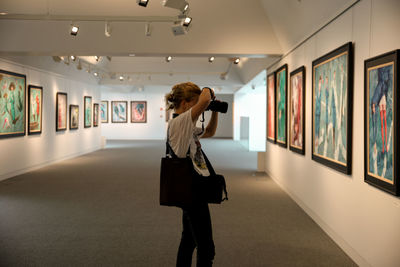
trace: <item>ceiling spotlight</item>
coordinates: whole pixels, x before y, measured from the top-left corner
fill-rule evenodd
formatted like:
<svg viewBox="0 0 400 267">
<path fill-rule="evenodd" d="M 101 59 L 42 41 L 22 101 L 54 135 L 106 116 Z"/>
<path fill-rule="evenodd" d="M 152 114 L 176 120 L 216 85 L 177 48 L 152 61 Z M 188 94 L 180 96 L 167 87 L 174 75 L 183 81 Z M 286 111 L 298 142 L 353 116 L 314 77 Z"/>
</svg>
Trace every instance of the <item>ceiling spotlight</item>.
<svg viewBox="0 0 400 267">
<path fill-rule="evenodd" d="M 166 62 L 170 62 L 172 59 L 172 57 L 170 56 L 168 56 L 165 58 Z"/>
<path fill-rule="evenodd" d="M 98 75 L 98 74 L 99 73 L 95 72 L 93 73 L 96 78 Z"/>
<path fill-rule="evenodd" d="M 76 56 L 72 55 L 71 54 L 70 58 L 73 62 L 74 61 L 76 60 Z"/>
<path fill-rule="evenodd" d="M 149 37 L 150 35 L 151 37 L 152 29 L 150 22 L 147 22 L 145 25 L 145 36 Z"/>
<path fill-rule="evenodd" d="M 181 12 L 185 12 L 188 11 L 189 7 L 189 3 L 184 0 L 164 0 L 163 3 L 164 6 L 180 10 Z"/>
<path fill-rule="evenodd" d="M 99 56 L 94 56 L 94 57 L 97 62 L 101 59 L 100 58 Z"/>
<path fill-rule="evenodd" d="M 60 56 L 52 56 L 53 60 L 56 62 L 61 62 L 61 60 L 62 60 Z"/>
<path fill-rule="evenodd" d="M 192 20 L 192 18 L 188 17 L 186 17 L 183 21 L 182 25 L 186 27 L 190 27 L 189 26 Z"/>
<path fill-rule="evenodd" d="M 208 58 L 208 61 L 211 63 L 214 61 L 215 57 L 212 56 Z"/>
<path fill-rule="evenodd" d="M 119 78 L 120 81 L 123 81 L 124 79 L 125 78 L 121 75 Z"/>
<path fill-rule="evenodd" d="M 137 0 L 137 4 L 140 6 L 146 7 L 148 3 L 148 0 Z"/>
<path fill-rule="evenodd" d="M 234 64 L 237 64 L 241 61 L 239 60 L 241 59 L 237 58 L 234 60 Z"/>
<path fill-rule="evenodd" d="M 192 18 L 184 16 L 181 20 L 175 21 L 172 27 L 173 34 L 176 35 L 182 35 L 187 33 L 190 27 L 189 27 L 191 24 Z"/>
<path fill-rule="evenodd" d="M 71 24 L 71 30 L 70 34 L 73 36 L 76 36 L 78 34 L 79 28 L 78 26 Z"/>
<path fill-rule="evenodd" d="M 111 28 L 110 23 L 106 21 L 105 24 L 105 36 L 107 37 L 111 37 Z"/>
</svg>

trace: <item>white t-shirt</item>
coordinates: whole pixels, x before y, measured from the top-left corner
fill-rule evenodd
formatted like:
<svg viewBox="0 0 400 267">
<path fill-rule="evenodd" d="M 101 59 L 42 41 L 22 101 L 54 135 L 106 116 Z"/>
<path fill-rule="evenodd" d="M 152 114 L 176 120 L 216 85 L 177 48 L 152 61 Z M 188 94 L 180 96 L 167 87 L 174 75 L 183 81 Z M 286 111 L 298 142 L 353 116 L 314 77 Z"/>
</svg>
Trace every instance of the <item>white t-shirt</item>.
<svg viewBox="0 0 400 267">
<path fill-rule="evenodd" d="M 192 120 L 191 109 L 190 109 L 169 121 L 169 143 L 172 149 L 178 158 L 185 158 L 190 145 L 190 157 L 193 161 L 194 169 L 200 174 L 204 176 L 209 176 L 210 174 L 203 156 L 201 152 L 201 145 L 199 141 L 202 133 L 202 129 L 197 127 Z"/>
</svg>

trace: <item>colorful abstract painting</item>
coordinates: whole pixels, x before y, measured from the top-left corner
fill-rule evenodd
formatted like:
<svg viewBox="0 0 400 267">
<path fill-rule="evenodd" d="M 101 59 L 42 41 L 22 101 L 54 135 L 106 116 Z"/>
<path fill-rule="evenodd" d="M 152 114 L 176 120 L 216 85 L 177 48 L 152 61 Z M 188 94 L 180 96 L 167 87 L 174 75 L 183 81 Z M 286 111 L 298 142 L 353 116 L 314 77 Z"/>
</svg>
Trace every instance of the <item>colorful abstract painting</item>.
<svg viewBox="0 0 400 267">
<path fill-rule="evenodd" d="M 288 70 L 287 65 L 280 67 L 276 72 L 276 130 L 276 142 L 283 147 L 287 146 L 287 106 L 287 74 Z"/>
<path fill-rule="evenodd" d="M 147 102 L 145 101 L 131 101 L 131 122 L 134 123 L 146 123 L 147 121 Z"/>
<path fill-rule="evenodd" d="M 293 151 L 304 155 L 305 151 L 304 145 L 305 141 L 305 89 L 304 91 L 305 83 L 305 70 L 304 66 L 303 66 L 290 73 L 290 91 L 289 98 L 290 102 L 289 123 L 289 148 Z"/>
<path fill-rule="evenodd" d="M 92 97 L 88 96 L 85 96 L 84 99 L 84 127 L 87 128 L 88 128 L 92 126 Z"/>
<path fill-rule="evenodd" d="M 127 105 L 127 101 L 112 101 L 111 104 L 112 122 L 113 123 L 127 123 L 127 110 L 128 106 Z"/>
<path fill-rule="evenodd" d="M 99 121 L 99 104 L 95 103 L 93 107 L 93 125 L 94 127 L 98 127 Z"/>
<path fill-rule="evenodd" d="M 79 127 L 79 106 L 77 105 L 70 105 L 70 128 L 71 130 L 80 128 Z"/>
<path fill-rule="evenodd" d="M 312 154 L 312 159 L 350 175 L 351 169 L 351 135 L 352 101 L 352 77 L 353 73 L 352 60 L 352 44 L 349 43 L 312 62 L 313 64 L 313 110 Z"/>
<path fill-rule="evenodd" d="M 68 129 L 67 128 L 67 95 L 66 93 L 62 93 L 58 92 L 56 96 L 56 131 L 60 131 Z"/>
<path fill-rule="evenodd" d="M 396 73 L 399 54 L 397 50 L 371 59 L 365 61 L 365 115 L 366 119 L 365 122 L 366 126 L 365 133 L 366 157 L 365 180 L 394 194 L 399 194 L 399 187 L 397 181 L 398 168 L 396 162 L 398 162 L 396 149 L 397 145 L 396 135 L 398 122 L 398 96 L 399 91 L 397 83 L 397 77 Z"/>
<path fill-rule="evenodd" d="M 101 101 L 100 106 L 100 114 L 101 122 L 104 123 L 108 123 L 108 101 Z"/>
<path fill-rule="evenodd" d="M 0 138 L 8 137 L 25 135 L 25 125 L 26 119 L 25 115 L 26 107 L 26 76 L 24 75 L 2 70 L 0 70 Z"/>
<path fill-rule="evenodd" d="M 275 143 L 276 139 L 275 132 L 275 73 L 272 73 L 267 76 L 267 140 L 273 143 Z"/>
<path fill-rule="evenodd" d="M 43 98 L 43 91 L 42 87 L 34 86 L 29 84 L 28 89 L 28 134 L 40 134 L 42 131 L 42 112 L 43 102 L 42 104 Z"/>
</svg>

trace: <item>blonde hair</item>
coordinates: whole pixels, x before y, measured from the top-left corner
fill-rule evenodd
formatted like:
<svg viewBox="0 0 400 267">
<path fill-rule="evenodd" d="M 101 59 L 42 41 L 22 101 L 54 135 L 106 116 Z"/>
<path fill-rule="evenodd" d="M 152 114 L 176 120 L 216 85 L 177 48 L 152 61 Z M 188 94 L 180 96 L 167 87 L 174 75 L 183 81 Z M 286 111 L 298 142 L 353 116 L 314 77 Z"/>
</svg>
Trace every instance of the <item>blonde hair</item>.
<svg viewBox="0 0 400 267">
<path fill-rule="evenodd" d="M 192 100 L 193 100 L 193 98 L 200 95 L 201 93 L 201 89 L 195 84 L 191 82 L 187 82 L 185 83 L 181 83 L 173 86 L 171 92 L 165 95 L 165 99 L 167 108 L 167 110 L 174 109 L 178 109 L 182 100 L 184 100 L 188 102 Z"/>
</svg>

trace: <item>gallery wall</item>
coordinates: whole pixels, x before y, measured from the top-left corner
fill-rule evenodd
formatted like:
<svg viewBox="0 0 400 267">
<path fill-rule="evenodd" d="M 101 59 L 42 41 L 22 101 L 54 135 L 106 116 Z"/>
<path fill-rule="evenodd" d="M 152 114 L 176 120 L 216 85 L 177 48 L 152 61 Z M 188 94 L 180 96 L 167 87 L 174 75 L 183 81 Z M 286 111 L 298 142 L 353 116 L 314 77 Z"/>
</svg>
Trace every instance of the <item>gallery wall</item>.
<svg viewBox="0 0 400 267">
<path fill-rule="evenodd" d="M 67 77 L 6 60 L 0 58 L 0 69 L 26 75 L 26 85 L 34 85 L 43 87 L 43 126 L 41 134 L 16 137 L 0 138 L 0 145 L 2 153 L 0 155 L 0 180 L 2 180 L 55 162 L 61 160 L 73 157 L 100 149 L 101 143 L 100 127 L 83 128 L 83 106 L 84 96 L 92 96 L 93 103 L 98 103 L 100 99 L 100 92 L 97 85 L 82 82 L 74 81 Z M 70 104 L 79 105 L 79 129 L 75 130 L 68 130 L 56 132 L 56 96 L 57 92 L 62 92 L 67 93 L 68 109 Z M 67 116 L 69 124 L 69 113 Z"/>
<path fill-rule="evenodd" d="M 398 32 L 400 25 L 400 2 L 395 0 L 362 0 L 294 50 L 274 65 L 269 67 L 267 71 L 271 73 L 284 64 L 288 64 L 288 73 L 303 65 L 306 69 L 306 106 L 305 115 L 306 123 L 305 156 L 298 154 L 272 143 L 267 142 L 265 164 L 266 172 L 291 195 L 296 202 L 361 266 L 399 266 L 400 258 L 398 251 L 400 244 L 400 198 L 364 183 L 364 60 L 400 48 L 400 36 Z M 354 42 L 354 87 L 353 116 L 352 175 L 347 175 L 312 160 L 311 153 L 312 71 L 312 61 L 348 42 Z"/>
<path fill-rule="evenodd" d="M 166 114 L 165 109 L 165 103 L 164 96 L 170 89 L 170 87 L 164 86 L 151 86 L 146 86 L 145 90 L 141 92 L 136 91 L 128 93 L 113 92 L 112 89 L 102 92 L 101 97 L 103 101 L 109 101 L 109 114 L 111 117 L 111 101 L 128 101 L 128 117 L 127 123 L 112 123 L 110 118 L 108 123 L 102 123 L 102 135 L 108 140 L 153 140 L 163 140 L 166 136 L 167 123 L 165 119 Z M 219 100 L 228 102 L 229 108 L 227 114 L 220 114 L 218 128 L 214 137 L 221 138 L 232 138 L 232 103 L 233 95 L 216 95 Z M 147 101 L 147 123 L 131 123 L 131 118 L 130 114 L 131 110 L 130 103 L 132 101 Z M 211 112 L 205 112 L 205 126 L 206 126 Z M 197 126 L 201 127 L 200 122 Z"/>
</svg>

